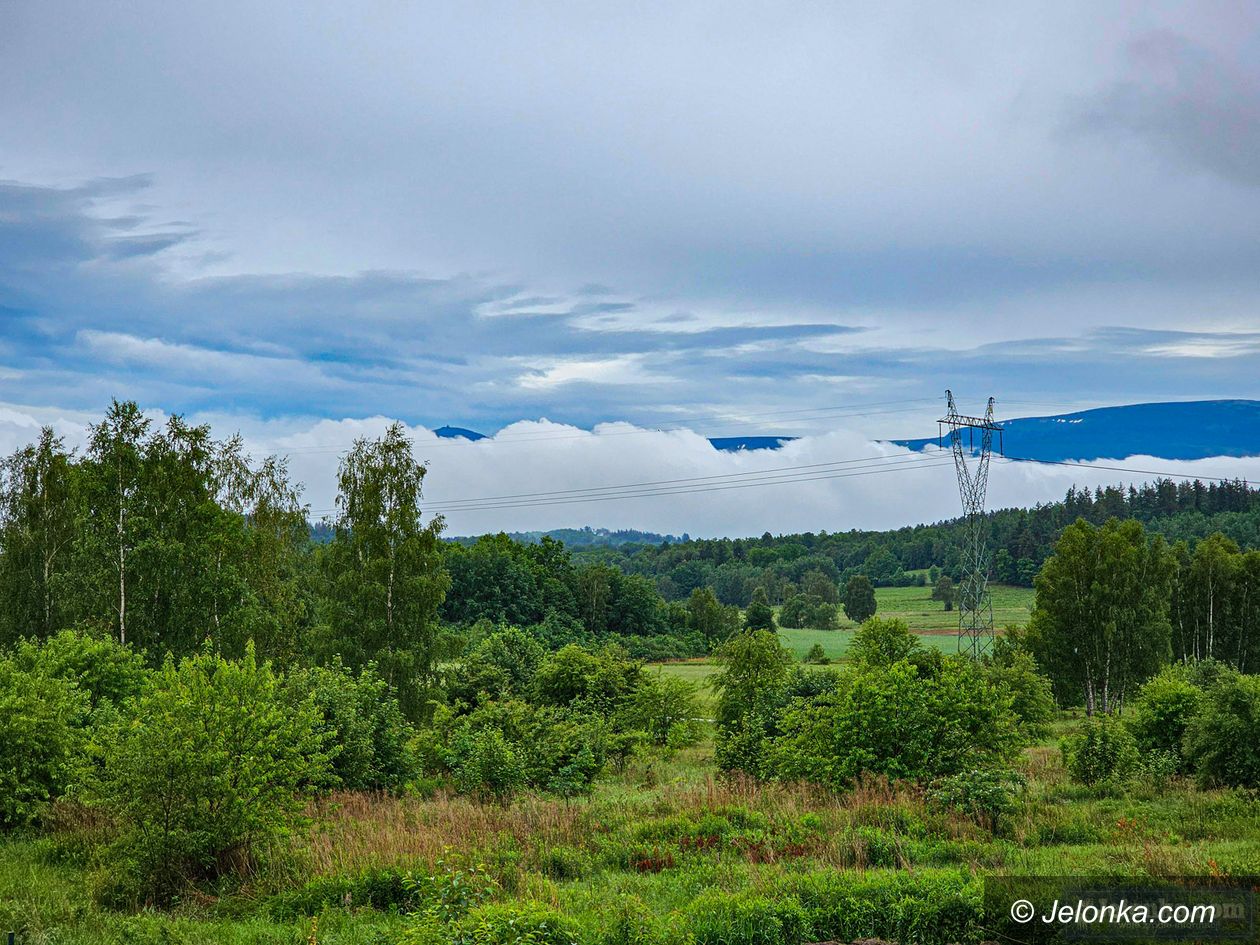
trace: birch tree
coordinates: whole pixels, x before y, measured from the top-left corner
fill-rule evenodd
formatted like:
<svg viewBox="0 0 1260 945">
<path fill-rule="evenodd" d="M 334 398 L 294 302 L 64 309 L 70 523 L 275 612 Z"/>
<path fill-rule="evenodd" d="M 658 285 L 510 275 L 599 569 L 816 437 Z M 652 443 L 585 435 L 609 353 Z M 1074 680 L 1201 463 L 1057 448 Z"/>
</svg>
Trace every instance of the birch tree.
<svg viewBox="0 0 1260 945">
<path fill-rule="evenodd" d="M 67 624 L 61 586 L 70 564 L 76 527 L 73 456 L 64 449 L 64 441 L 48 427 L 42 429 L 38 440 L 0 462 L 0 587 L 5 588 L 0 600 L 0 644 L 25 635 L 48 637 Z"/>
<path fill-rule="evenodd" d="M 414 458 L 413 445 L 400 423 L 392 424 L 381 439 L 359 438 L 340 464 L 334 538 L 322 557 L 324 612 L 329 645 L 355 667 L 375 659 L 388 681 L 398 689 L 411 715 L 421 712 L 424 691 L 433 684 L 441 655 L 436 616 L 450 583 L 442 565 L 439 536 L 444 524 L 440 515 L 422 523 L 420 505 L 426 467 Z"/>
<path fill-rule="evenodd" d="M 1029 645 L 1066 703 L 1080 698 L 1089 714 L 1114 712 L 1121 706 L 1127 693 L 1155 672 L 1168 659 L 1170 648 L 1169 602 L 1174 560 L 1162 538 L 1148 539 L 1139 522 L 1112 520 L 1097 528 L 1081 519 L 1066 529 L 1035 582 L 1036 599 L 1029 627 Z"/>
</svg>

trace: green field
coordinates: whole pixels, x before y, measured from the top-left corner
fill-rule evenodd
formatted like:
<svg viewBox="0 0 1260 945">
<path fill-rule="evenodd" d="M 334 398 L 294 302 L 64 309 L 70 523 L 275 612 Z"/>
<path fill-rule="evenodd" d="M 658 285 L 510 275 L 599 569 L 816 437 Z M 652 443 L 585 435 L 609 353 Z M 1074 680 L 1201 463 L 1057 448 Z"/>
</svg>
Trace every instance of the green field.
<svg viewBox="0 0 1260 945">
<path fill-rule="evenodd" d="M 904 620 L 925 645 L 949 654 L 957 652 L 957 611 L 945 611 L 941 603 L 930 599 L 930 588 L 924 587 L 876 588 L 877 616 Z M 780 628 L 778 632 L 782 642 L 798 659 L 802 659 L 815 644 L 820 644 L 827 657 L 834 662 L 844 660 L 857 627 L 853 621 L 842 618 L 840 628 L 835 631 Z M 999 585 L 991 587 L 993 599 L 995 626 L 1022 625 L 1027 621 L 1033 601 L 1033 589 Z M 704 659 L 658 664 L 661 671 L 697 682 L 701 685 L 701 698 L 711 703 L 712 695 L 706 681 L 719 669 L 714 663 Z"/>
<path fill-rule="evenodd" d="M 945 611 L 941 602 L 931 600 L 931 587 L 876 588 L 877 616 L 898 618 L 905 621 L 912 631 L 926 633 L 956 631 L 958 622 L 958 611 Z M 999 629 L 1011 624 L 1022 625 L 1026 623 L 1033 603 L 1034 593 L 1033 589 L 1004 585 L 990 585 L 995 625 Z M 840 627 L 856 627 L 854 623 L 844 618 Z"/>
</svg>

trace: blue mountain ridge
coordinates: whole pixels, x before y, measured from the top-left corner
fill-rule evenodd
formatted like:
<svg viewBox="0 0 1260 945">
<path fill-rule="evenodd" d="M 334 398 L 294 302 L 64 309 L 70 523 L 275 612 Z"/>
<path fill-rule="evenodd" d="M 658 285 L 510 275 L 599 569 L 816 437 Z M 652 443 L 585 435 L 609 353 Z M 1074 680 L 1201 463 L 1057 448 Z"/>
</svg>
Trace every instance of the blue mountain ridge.
<svg viewBox="0 0 1260 945">
<path fill-rule="evenodd" d="M 1001 444 L 1004 454 L 1011 458 L 1047 461 L 1082 460 L 1147 455 L 1168 459 L 1191 460 L 1219 456 L 1260 456 L 1260 400 L 1217 400 L 1207 401 L 1148 403 L 1099 408 L 1052 416 L 1002 420 Z M 939 442 L 936 435 L 917 439 L 890 441 L 917 451 Z"/>
<path fill-rule="evenodd" d="M 1051 416 L 1002 419 L 1001 447 L 1008 457 L 1041 461 L 1090 460 L 1146 455 L 1169 459 L 1189 460 L 1220 456 L 1260 456 L 1260 400 L 1210 400 L 1110 406 Z M 778 449 L 796 437 L 766 435 L 709 438 L 715 449 L 728 452 Z M 485 435 L 460 427 L 444 426 L 434 431 L 439 437 L 481 440 Z M 939 442 L 936 434 L 927 437 L 886 441 L 918 451 Z"/>
</svg>

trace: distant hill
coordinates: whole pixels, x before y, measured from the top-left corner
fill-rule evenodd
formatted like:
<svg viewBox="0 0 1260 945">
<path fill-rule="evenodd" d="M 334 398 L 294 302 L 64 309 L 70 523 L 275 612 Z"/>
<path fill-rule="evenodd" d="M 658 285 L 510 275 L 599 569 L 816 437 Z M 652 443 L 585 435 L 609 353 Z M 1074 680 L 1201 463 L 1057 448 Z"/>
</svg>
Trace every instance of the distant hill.
<svg viewBox="0 0 1260 945">
<path fill-rule="evenodd" d="M 591 548 L 604 547 L 617 548 L 627 545 L 659 545 L 667 543 L 674 544 L 691 541 L 690 536 L 685 533 L 680 536 L 664 535 L 636 530 L 613 530 L 587 527 L 581 529 L 565 528 L 544 531 L 508 532 L 509 537 L 518 542 L 534 544 L 547 537 L 561 541 L 570 548 Z M 446 540 L 463 544 L 472 544 L 478 539 L 473 536 L 457 536 Z"/>
<path fill-rule="evenodd" d="M 1187 402 L 1148 403 L 1099 408 L 1052 416 L 1003 419 L 1002 447 L 1007 456 L 1043 461 L 1086 460 L 1143 455 L 1185 460 L 1222 456 L 1260 456 L 1260 400 L 1212 400 Z M 796 438 L 785 434 L 736 437 L 717 437 L 708 439 L 715 449 L 726 452 L 776 450 Z M 484 434 L 455 426 L 443 426 L 433 432 L 444 438 L 486 439 Z M 928 437 L 887 441 L 917 451 L 939 442 L 935 434 Z"/>
<path fill-rule="evenodd" d="M 461 438 L 473 441 L 481 440 L 488 438 L 484 434 L 464 428 L 446 425 L 433 430 L 435 435 L 442 438 Z"/>
<path fill-rule="evenodd" d="M 1260 456 L 1260 400 L 1218 400 L 1212 401 L 1149 403 L 1100 408 L 1053 416 L 1003 420 L 1002 446 L 1007 457 L 1049 461 L 1119 458 L 1140 454 L 1169 459 L 1193 460 L 1217 456 Z M 926 438 L 890 441 L 917 451 L 939 442 L 935 435 Z"/>
<path fill-rule="evenodd" d="M 747 436 L 745 437 L 724 437 L 710 438 L 709 441 L 718 451 L 735 452 L 749 450 L 776 449 L 795 438 L 790 436 Z M 473 442 L 486 439 L 487 435 L 465 428 L 446 425 L 432 431 L 437 436 L 443 438 L 462 438 Z"/>
</svg>

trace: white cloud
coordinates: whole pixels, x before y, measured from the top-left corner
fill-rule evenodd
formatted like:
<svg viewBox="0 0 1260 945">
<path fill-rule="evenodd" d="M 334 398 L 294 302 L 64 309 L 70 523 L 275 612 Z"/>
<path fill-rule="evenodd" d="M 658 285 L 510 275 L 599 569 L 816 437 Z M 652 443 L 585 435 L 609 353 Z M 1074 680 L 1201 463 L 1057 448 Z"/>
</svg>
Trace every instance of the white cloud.
<svg viewBox="0 0 1260 945">
<path fill-rule="evenodd" d="M 671 378 L 648 368 L 646 358 L 640 355 L 624 355 L 618 357 L 599 359 L 567 359 L 549 362 L 545 361 L 532 361 L 530 370 L 518 376 L 517 381 L 519 386 L 528 390 L 544 390 L 576 382 L 582 382 L 605 385 L 624 385 L 667 382 Z"/>
<path fill-rule="evenodd" d="M 1171 343 L 1151 345 L 1143 349 L 1147 354 L 1164 357 L 1205 358 L 1232 357 L 1242 357 L 1260 352 L 1260 341 L 1253 338 L 1238 338 L 1219 337 L 1215 338 L 1195 338 Z"/>
<path fill-rule="evenodd" d="M 801 438 L 778 451 L 723 453 L 691 430 L 653 431 L 622 423 L 600 425 L 593 432 L 546 421 L 519 422 L 480 442 L 439 438 L 426 428 L 412 427 L 417 457 L 428 463 L 425 508 L 443 510 L 450 535 L 591 525 L 707 536 L 898 527 L 958 516 L 958 492 L 951 459 L 935 450 L 917 455 L 848 430 Z M 305 496 L 316 518 L 333 510 L 337 462 L 356 437 L 380 435 L 390 421 L 385 416 L 338 420 L 264 420 L 234 415 L 201 415 L 190 419 L 211 423 L 218 437 L 240 430 L 253 454 L 287 453 L 293 478 L 305 484 Z M 1028 506 L 1061 498 L 1069 487 L 1146 481 L 1154 476 L 998 460 L 991 468 L 988 507 Z M 0 450 L 6 453 L 34 438 L 41 424 L 52 422 L 72 446 L 82 446 L 85 423 L 98 418 L 0 404 Z M 1096 463 L 1208 478 L 1237 477 L 1260 481 L 1260 457 L 1173 461 L 1143 455 Z M 612 499 L 611 495 L 628 491 L 673 493 Z M 456 505 L 466 499 L 497 508 L 473 509 Z M 576 502 L 561 492 L 590 489 Z M 778 479 L 774 485 L 750 485 L 757 477 Z"/>
</svg>

